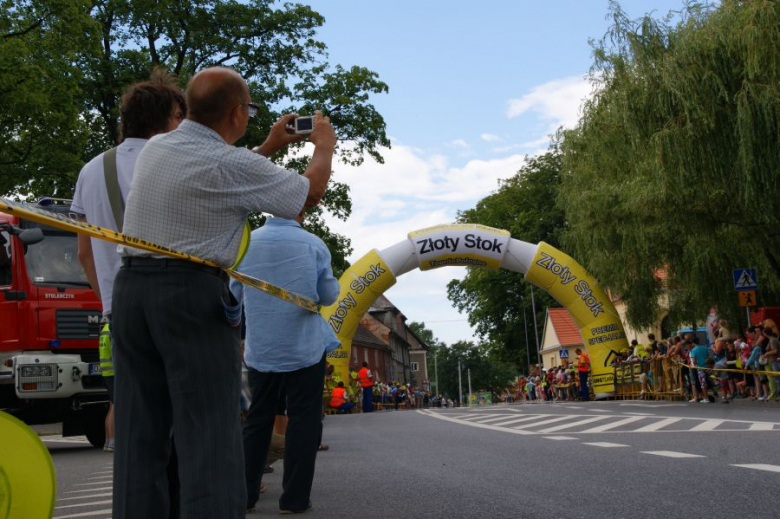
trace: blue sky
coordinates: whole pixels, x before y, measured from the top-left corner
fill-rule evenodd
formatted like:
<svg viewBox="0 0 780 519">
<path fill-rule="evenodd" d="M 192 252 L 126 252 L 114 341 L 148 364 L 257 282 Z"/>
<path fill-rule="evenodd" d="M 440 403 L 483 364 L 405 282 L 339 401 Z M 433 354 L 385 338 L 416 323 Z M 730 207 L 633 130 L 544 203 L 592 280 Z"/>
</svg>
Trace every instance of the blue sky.
<svg viewBox="0 0 780 519">
<path fill-rule="evenodd" d="M 389 86 L 389 94 L 373 97 L 372 102 L 384 117 L 393 147 L 383 153 L 386 163 L 382 166 L 369 159 L 360 167 L 334 166 L 335 179 L 351 185 L 354 211 L 348 222 L 330 221 L 333 229 L 352 238 L 354 253 L 349 259 L 356 260 L 373 248 L 382 249 L 404 240 L 408 232 L 455 219 L 458 211 L 470 208 L 496 188 L 498 180 L 512 176 L 524 163 L 525 156 L 545 152 L 550 135 L 559 125 L 572 126 L 577 122 L 579 105 L 591 90 L 584 78 L 593 62 L 588 39 L 601 39 L 609 26 L 607 0 L 491 1 L 437 0 L 417 1 L 300 0 L 325 17 L 325 24 L 316 37 L 328 46 L 331 64 L 360 65 L 375 71 Z M 407 273 L 385 295 L 412 321 L 422 321 L 447 343 L 463 340 L 477 340 L 464 315 L 457 312 L 446 298 L 446 282 L 464 276 L 464 269 L 446 268 L 433 271 Z M 659 17 L 682 7 L 682 0 L 625 0 L 622 6 L 632 19 L 654 10 Z"/>
</svg>

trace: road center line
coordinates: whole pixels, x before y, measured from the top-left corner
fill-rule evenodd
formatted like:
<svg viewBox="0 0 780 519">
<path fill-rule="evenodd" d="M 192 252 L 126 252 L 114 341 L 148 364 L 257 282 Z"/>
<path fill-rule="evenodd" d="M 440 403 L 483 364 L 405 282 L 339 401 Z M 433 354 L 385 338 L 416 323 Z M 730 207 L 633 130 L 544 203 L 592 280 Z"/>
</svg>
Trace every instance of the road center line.
<svg viewBox="0 0 780 519">
<path fill-rule="evenodd" d="M 642 453 L 666 457 L 677 458 L 702 458 L 706 456 L 672 451 L 671 451 L 641 451 Z"/>
<path fill-rule="evenodd" d="M 736 467 L 753 469 L 757 470 L 761 470 L 780 473 L 780 466 L 765 464 L 733 464 L 732 466 Z"/>
<path fill-rule="evenodd" d="M 592 442 L 590 443 L 582 443 L 585 445 L 589 445 L 599 447 L 610 448 L 625 447 L 629 447 L 629 445 L 619 444 L 607 442 Z"/>
</svg>

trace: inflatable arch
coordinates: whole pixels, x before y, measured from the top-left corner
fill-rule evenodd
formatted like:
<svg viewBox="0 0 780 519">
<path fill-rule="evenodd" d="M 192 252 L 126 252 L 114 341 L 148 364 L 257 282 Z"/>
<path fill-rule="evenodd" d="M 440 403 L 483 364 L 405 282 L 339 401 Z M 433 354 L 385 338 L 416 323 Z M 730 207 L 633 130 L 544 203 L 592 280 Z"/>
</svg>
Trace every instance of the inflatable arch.
<svg viewBox="0 0 780 519">
<path fill-rule="evenodd" d="M 579 328 L 591 359 L 593 391 L 598 399 L 613 395 L 614 389 L 613 372 L 609 363 L 612 353 L 628 347 L 624 330 L 614 306 L 596 280 L 569 256 L 543 242 L 535 245 L 511 238 L 508 231 L 472 224 L 446 224 L 411 232 L 406 240 L 381 251 L 374 249 L 352 265 L 341 277 L 339 298 L 333 305 L 322 308 L 320 313 L 329 324 L 341 342 L 340 348 L 328 354 L 328 359 L 343 379 L 347 379 L 352 340 L 360 319 L 380 294 L 395 284 L 397 277 L 416 268 L 427 270 L 447 266 L 470 266 L 494 269 L 503 268 L 524 274 L 527 281 L 547 292 L 570 312 Z"/>
</svg>

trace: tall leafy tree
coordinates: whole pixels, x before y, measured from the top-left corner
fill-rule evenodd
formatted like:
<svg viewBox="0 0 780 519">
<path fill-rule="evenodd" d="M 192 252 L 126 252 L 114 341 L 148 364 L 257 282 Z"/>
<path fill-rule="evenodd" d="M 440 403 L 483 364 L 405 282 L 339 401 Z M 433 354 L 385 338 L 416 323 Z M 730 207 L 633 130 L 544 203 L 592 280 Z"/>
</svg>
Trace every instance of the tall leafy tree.
<svg viewBox="0 0 780 519">
<path fill-rule="evenodd" d="M 82 164 L 82 151 L 88 140 L 80 117 L 81 109 L 78 98 L 81 73 L 73 64 L 80 52 L 94 50 L 93 42 L 84 35 L 94 29 L 94 21 L 88 16 L 90 0 L 27 0 L 19 1 L 1 0 L 0 5 L 0 114 L 0 194 L 13 195 L 35 192 L 52 194 L 55 183 L 70 182 L 74 171 L 78 172 Z"/>
<path fill-rule="evenodd" d="M 504 270 L 489 270 L 470 268 L 464 280 L 453 280 L 448 285 L 448 297 L 462 313 L 467 311 L 469 322 L 484 339 L 491 344 L 498 357 L 521 365 L 536 362 L 537 356 L 530 288 L 521 274 Z M 534 243 L 542 241 L 558 247 L 564 224 L 563 212 L 555 204 L 560 182 L 561 156 L 556 147 L 552 147 L 547 153 L 527 159 L 526 164 L 512 177 L 502 182 L 496 192 L 479 201 L 475 208 L 461 212 L 458 219 L 462 223 L 477 223 L 510 231 L 513 238 Z M 546 293 L 537 289 L 534 293 L 537 313 L 536 320 L 541 329 L 547 306 L 558 306 Z"/>
<path fill-rule="evenodd" d="M 323 17 L 305 5 L 264 0 L 99 0 L 71 2 L 64 0 L 5 0 L 12 14 L 24 11 L 31 20 L 38 11 L 47 13 L 49 24 L 66 27 L 76 12 L 89 14 L 74 31 L 82 35 L 84 41 L 58 44 L 67 53 L 59 72 L 72 81 L 55 83 L 58 93 L 73 98 L 68 106 L 77 131 L 62 137 L 74 156 L 63 162 L 60 149 L 52 147 L 48 154 L 59 168 L 35 167 L 29 160 L 21 162 L 17 173 L 0 186 L 1 192 L 23 195 L 59 194 L 66 197 L 72 192 L 81 163 L 118 142 L 118 104 L 123 90 L 130 84 L 147 78 L 154 67 L 162 67 L 177 75 L 183 87 L 195 72 L 210 66 L 231 66 L 247 79 L 252 97 L 263 108 L 253 120 L 239 146 L 253 146 L 262 142 L 269 127 L 282 113 L 298 112 L 303 115 L 319 109 L 330 116 L 340 138 L 337 154 L 344 163 L 360 164 L 366 155 L 381 162 L 380 148 L 389 146 L 383 119 L 370 102 L 370 96 L 389 91 L 376 73 L 359 66 L 329 65 L 326 44 L 316 39 L 317 30 L 326 22 Z M 338 183 L 336 170 L 330 194 L 308 218 L 310 228 L 321 235 L 332 248 L 337 270 L 347 267 L 345 258 L 350 252 L 348 238 L 332 233 L 321 219 L 323 209 L 343 219 L 352 212 L 347 186 Z M 305 154 L 295 153 L 305 146 L 302 142 L 287 155 L 271 158 L 292 169 L 302 172 L 308 163 Z M 40 23 L 21 36 L 29 47 L 48 37 L 48 27 Z M 34 66 L 45 66 L 48 56 L 40 51 L 26 59 Z M 24 23 L 19 15 L 5 32 L 19 32 Z M 23 96 L 23 92 L 10 86 L 11 99 Z M 52 131 L 51 124 L 34 126 L 41 132 Z"/>
<path fill-rule="evenodd" d="M 450 398 L 457 399 L 459 392 L 459 381 L 462 386 L 464 398 L 468 393 L 468 375 L 470 370 L 472 390 L 476 392 L 481 390 L 499 393 L 511 383 L 516 375 L 515 365 L 501 360 L 485 343 L 476 345 L 472 342 L 466 341 L 458 341 L 450 346 L 440 345 L 436 350 L 438 369 L 441 387 L 438 392 Z M 460 375 L 458 371 L 459 360 L 461 368 Z"/>
<path fill-rule="evenodd" d="M 659 301 L 668 300 L 670 323 L 701 321 L 712 304 L 733 323 L 744 314 L 738 309 L 731 276 L 733 267 L 756 267 L 762 283 L 758 302 L 776 304 L 780 284 L 780 98 L 778 94 L 780 59 L 780 5 L 774 0 L 723 0 L 717 7 L 690 3 L 682 12 L 659 20 L 650 16 L 630 21 L 616 3 L 610 7 L 614 24 L 604 39 L 595 44 L 591 79 L 596 88 L 577 127 L 565 133 L 562 145 L 564 175 L 558 203 L 565 209 L 568 226 L 563 241 L 568 251 L 627 304 L 629 322 L 638 327 L 654 324 L 659 316 Z"/>
</svg>

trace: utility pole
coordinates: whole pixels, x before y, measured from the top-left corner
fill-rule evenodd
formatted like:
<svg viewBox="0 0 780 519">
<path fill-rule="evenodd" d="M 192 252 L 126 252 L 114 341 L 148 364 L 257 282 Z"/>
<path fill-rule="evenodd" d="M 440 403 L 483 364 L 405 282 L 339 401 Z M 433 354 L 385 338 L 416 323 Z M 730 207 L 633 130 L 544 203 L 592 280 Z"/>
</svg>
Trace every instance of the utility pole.
<svg viewBox="0 0 780 519">
<path fill-rule="evenodd" d="M 435 352 L 434 356 L 435 372 L 435 378 L 436 392 L 434 396 L 438 397 L 440 393 L 438 374 L 437 359 L 437 355 Z"/>
<path fill-rule="evenodd" d="M 470 397 L 472 393 L 471 379 L 470 374 L 470 369 L 469 367 L 467 371 L 468 379 L 469 397 L 468 396 L 469 408 L 471 400 Z"/>
<path fill-rule="evenodd" d="M 524 304 L 524 297 L 521 297 L 521 301 L 523 306 L 524 321 L 525 333 L 525 339 L 527 358 L 527 366 L 529 370 L 530 375 L 530 367 L 531 363 L 530 358 L 530 347 L 528 335 L 526 308 Z"/>
<path fill-rule="evenodd" d="M 537 320 L 536 315 L 535 300 L 534 295 L 533 286 L 531 286 L 531 297 L 533 316 L 534 328 L 536 344 L 537 354 L 537 363 L 541 365 L 540 349 L 538 331 Z"/>
<path fill-rule="evenodd" d="M 462 406 L 463 400 L 462 395 L 463 397 L 462 388 L 462 376 L 461 361 L 459 358 L 458 363 L 458 371 L 459 393 L 459 405 Z"/>
</svg>

